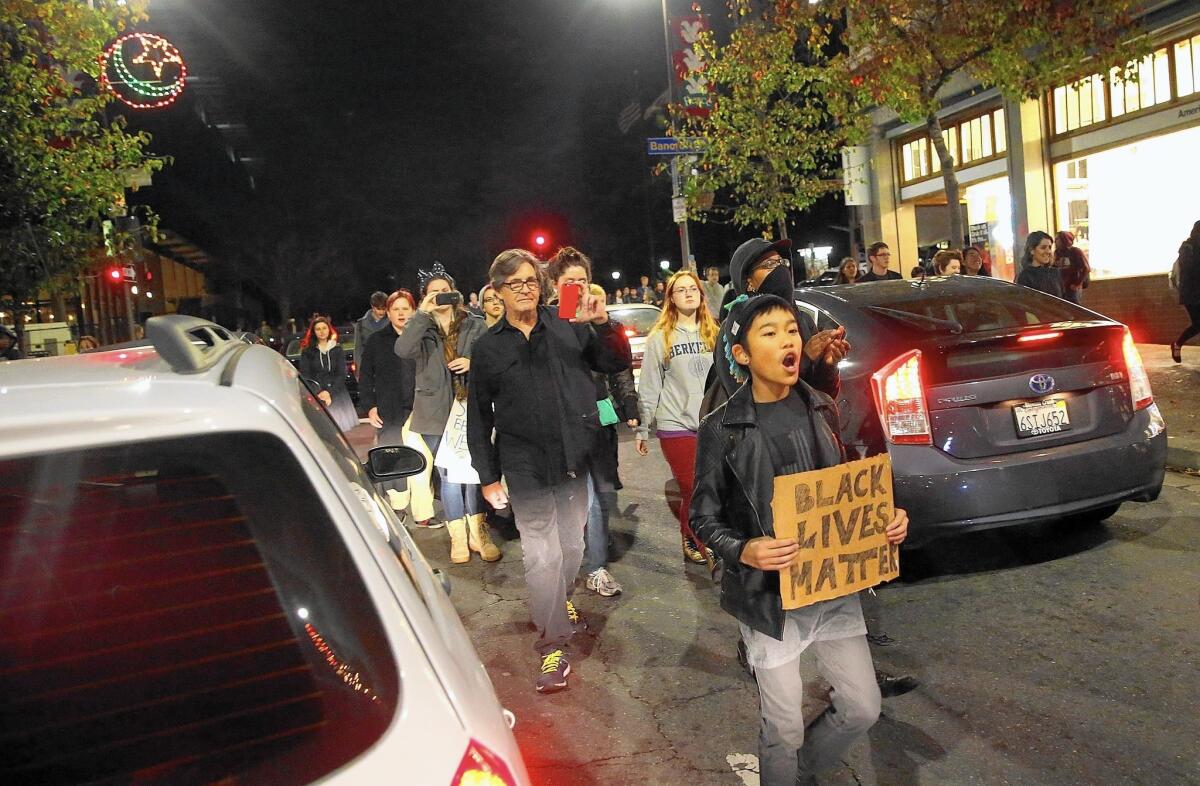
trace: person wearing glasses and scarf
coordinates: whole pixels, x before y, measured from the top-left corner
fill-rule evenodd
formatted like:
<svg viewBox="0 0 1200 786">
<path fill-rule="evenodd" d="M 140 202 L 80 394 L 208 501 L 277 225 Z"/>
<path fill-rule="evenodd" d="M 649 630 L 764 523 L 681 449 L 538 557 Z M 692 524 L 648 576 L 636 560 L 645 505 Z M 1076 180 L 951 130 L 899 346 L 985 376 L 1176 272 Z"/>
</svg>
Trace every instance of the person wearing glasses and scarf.
<svg viewBox="0 0 1200 786">
<path fill-rule="evenodd" d="M 439 475 L 442 506 L 451 541 L 451 563 L 468 563 L 472 551 L 478 552 L 485 561 L 499 561 L 501 554 L 492 541 L 484 518 L 478 478 L 465 476 L 454 469 L 445 451 L 439 458 L 439 448 L 447 434 L 455 446 L 447 445 L 448 452 L 457 452 L 457 442 L 465 442 L 465 424 L 457 422 L 465 417 L 465 403 L 468 391 L 467 380 L 474 342 L 486 329 L 483 319 L 468 314 L 451 277 L 439 262 L 429 271 L 419 271 L 421 303 L 404 330 L 395 340 L 394 349 L 398 357 L 412 359 L 416 365 L 416 380 L 410 430 L 421 434 L 435 460 Z"/>
</svg>

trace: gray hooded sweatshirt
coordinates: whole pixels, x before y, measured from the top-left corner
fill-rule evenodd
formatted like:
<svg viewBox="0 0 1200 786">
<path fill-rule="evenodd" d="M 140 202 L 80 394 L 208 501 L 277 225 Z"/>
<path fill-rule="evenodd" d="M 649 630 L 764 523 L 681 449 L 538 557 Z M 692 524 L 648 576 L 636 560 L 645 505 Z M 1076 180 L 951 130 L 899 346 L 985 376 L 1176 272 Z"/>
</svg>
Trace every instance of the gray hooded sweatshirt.
<svg viewBox="0 0 1200 786">
<path fill-rule="evenodd" d="M 699 426 L 699 411 L 705 388 L 705 382 L 713 361 L 713 351 L 703 344 L 698 326 L 694 329 L 686 329 L 677 325 L 671 338 L 670 349 L 666 350 L 661 332 L 656 330 L 647 337 L 639 380 L 640 421 L 636 436 L 641 439 L 648 439 L 652 423 L 660 431 L 697 431 Z"/>
</svg>

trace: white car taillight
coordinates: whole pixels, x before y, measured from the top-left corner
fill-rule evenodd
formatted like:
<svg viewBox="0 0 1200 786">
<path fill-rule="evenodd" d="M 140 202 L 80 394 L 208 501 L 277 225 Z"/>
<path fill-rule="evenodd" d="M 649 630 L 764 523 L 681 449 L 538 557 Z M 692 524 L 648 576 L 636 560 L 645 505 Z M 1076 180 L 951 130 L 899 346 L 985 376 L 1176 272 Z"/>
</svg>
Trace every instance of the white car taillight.
<svg viewBox="0 0 1200 786">
<path fill-rule="evenodd" d="M 872 375 L 871 382 L 876 404 L 884 434 L 888 441 L 897 444 L 932 444 L 932 440 L 920 370 L 921 351 L 914 349 L 899 356 Z"/>
<path fill-rule="evenodd" d="M 476 740 L 472 739 L 463 755 L 460 765 L 451 782 L 451 786 L 515 786 L 516 782 L 505 762 L 497 755 Z"/>
<path fill-rule="evenodd" d="M 1133 407 L 1136 412 L 1149 406 L 1153 403 L 1153 396 L 1149 380 L 1139 353 L 1134 343 L 1133 338 L 1128 328 L 1126 327 L 1123 342 L 1123 355 L 1128 377 Z"/>
</svg>

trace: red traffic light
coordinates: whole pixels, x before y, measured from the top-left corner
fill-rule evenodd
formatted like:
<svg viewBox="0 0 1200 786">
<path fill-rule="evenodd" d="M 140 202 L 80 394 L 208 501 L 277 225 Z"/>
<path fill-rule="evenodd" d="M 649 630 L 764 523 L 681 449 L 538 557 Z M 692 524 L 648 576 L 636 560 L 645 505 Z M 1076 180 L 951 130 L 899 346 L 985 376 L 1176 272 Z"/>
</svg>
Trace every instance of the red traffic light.
<svg viewBox="0 0 1200 786">
<path fill-rule="evenodd" d="M 533 239 L 533 243 L 539 250 L 545 248 L 548 241 L 545 233 L 534 233 Z"/>
<path fill-rule="evenodd" d="M 106 274 L 110 281 L 119 282 L 122 280 L 123 274 L 120 268 L 116 267 L 111 267 L 107 269 Z"/>
</svg>

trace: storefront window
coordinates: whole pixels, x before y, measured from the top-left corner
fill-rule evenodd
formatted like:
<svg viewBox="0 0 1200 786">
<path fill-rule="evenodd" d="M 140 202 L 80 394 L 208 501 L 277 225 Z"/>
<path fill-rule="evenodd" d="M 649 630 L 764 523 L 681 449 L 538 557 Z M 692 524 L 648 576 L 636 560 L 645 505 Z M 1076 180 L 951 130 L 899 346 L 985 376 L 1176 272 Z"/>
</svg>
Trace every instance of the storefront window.
<svg viewBox="0 0 1200 786">
<path fill-rule="evenodd" d="M 1179 97 L 1188 96 L 1200 91 L 1200 34 L 1189 39 L 1177 43 L 1174 48 L 1176 76 L 1176 90 Z"/>
<path fill-rule="evenodd" d="M 1160 274 L 1169 271 L 1180 242 L 1196 219 L 1195 183 L 1200 179 L 1200 159 L 1193 152 L 1200 148 L 1200 126 L 1061 162 L 1054 166 L 1057 227 L 1075 232 L 1077 244 L 1088 253 L 1094 279 Z"/>
<path fill-rule="evenodd" d="M 1144 58 L 1136 67 L 1130 79 L 1125 79 L 1122 68 L 1115 68 L 1110 71 L 1110 82 L 1112 93 L 1112 115 L 1116 117 L 1170 101 L 1172 97 L 1170 79 L 1170 71 L 1167 48 L 1163 48 Z"/>
<path fill-rule="evenodd" d="M 993 277 L 1012 281 L 1015 275 L 1013 260 L 1013 240 L 1011 224 L 1011 198 L 1008 177 L 1000 177 L 967 186 L 963 190 L 963 199 L 967 207 L 967 217 L 972 245 L 982 245 Z M 981 237 L 986 237 L 986 241 L 980 241 Z"/>
</svg>

